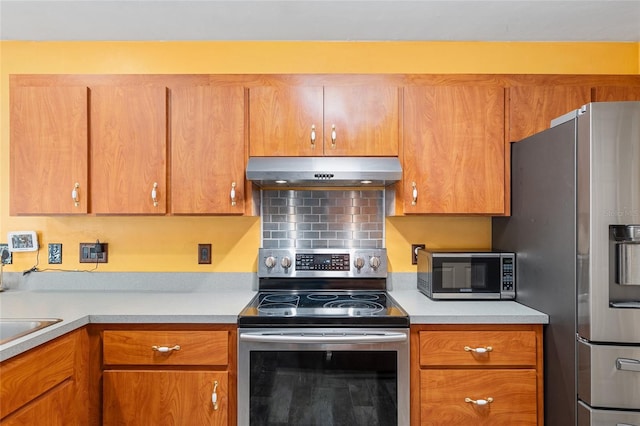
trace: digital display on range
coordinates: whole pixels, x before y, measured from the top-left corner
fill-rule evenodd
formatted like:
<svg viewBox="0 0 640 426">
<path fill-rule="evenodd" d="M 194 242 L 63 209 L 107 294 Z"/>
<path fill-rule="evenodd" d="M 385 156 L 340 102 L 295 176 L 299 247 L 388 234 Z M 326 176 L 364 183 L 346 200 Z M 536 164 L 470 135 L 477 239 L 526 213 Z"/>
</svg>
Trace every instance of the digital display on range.
<svg viewBox="0 0 640 426">
<path fill-rule="evenodd" d="M 342 271 L 350 271 L 350 254 L 296 254 L 296 262 L 295 266 L 296 270 L 305 270 L 312 271 L 319 270 Z"/>
</svg>

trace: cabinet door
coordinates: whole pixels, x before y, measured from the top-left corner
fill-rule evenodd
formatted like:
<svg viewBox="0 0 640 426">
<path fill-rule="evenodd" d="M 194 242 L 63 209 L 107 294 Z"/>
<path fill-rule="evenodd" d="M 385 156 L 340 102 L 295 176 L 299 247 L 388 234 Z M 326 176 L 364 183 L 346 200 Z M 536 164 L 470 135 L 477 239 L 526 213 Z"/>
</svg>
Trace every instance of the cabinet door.
<svg viewBox="0 0 640 426">
<path fill-rule="evenodd" d="M 10 215 L 47 214 L 76 214 L 87 213 L 88 177 L 88 91 L 86 87 L 13 87 L 11 91 L 10 120 Z M 77 202 L 72 199 L 72 192 L 77 183 Z"/>
<path fill-rule="evenodd" d="M 323 88 L 319 86 L 295 87 L 270 87 L 257 87 L 249 89 L 249 120 L 250 156 L 323 156 L 322 144 L 323 136 Z"/>
<path fill-rule="evenodd" d="M 15 413 L 6 417 L 0 422 L 0 426 L 36 425 L 43 424 L 43 419 L 46 419 L 45 425 L 50 426 L 65 426 L 82 424 L 75 409 L 75 394 L 74 383 L 71 381 L 66 381 L 25 406 Z"/>
<path fill-rule="evenodd" d="M 508 141 L 517 141 L 546 129 L 550 127 L 551 120 L 580 107 L 591 101 L 591 91 L 589 86 L 519 86 L 509 88 L 509 118 Z"/>
<path fill-rule="evenodd" d="M 92 211 L 97 214 L 164 214 L 166 210 L 166 159 L 167 155 L 166 136 L 167 132 L 166 87 L 133 87 L 99 86 L 91 89 L 91 201 Z M 155 186 L 156 202 L 151 197 Z"/>
<path fill-rule="evenodd" d="M 240 87 L 217 87 L 200 86 L 179 88 L 171 91 L 171 211 L 175 214 L 242 214 L 244 209 L 244 180 L 245 166 L 244 135 L 244 89 Z"/>
<path fill-rule="evenodd" d="M 594 101 L 599 102 L 622 101 L 640 101 L 640 86 L 601 86 L 595 88 L 595 96 Z"/>
<path fill-rule="evenodd" d="M 414 86 L 405 89 L 404 102 L 404 139 L 403 171 L 404 213 L 455 213 L 500 214 L 504 212 L 504 93 L 502 88 L 492 87 Z M 414 189 L 417 195 L 414 203 Z"/>
<path fill-rule="evenodd" d="M 333 87 L 329 86 L 324 88 L 324 155 L 333 156 L 398 156 L 399 122 L 399 96 L 397 87 L 362 86 L 347 86 Z"/>
<path fill-rule="evenodd" d="M 103 373 L 103 426 L 128 424 L 133 425 L 226 425 L 228 421 L 228 373 L 211 371 L 176 371 L 109 370 Z M 211 403 L 215 387 L 217 408 Z"/>
</svg>

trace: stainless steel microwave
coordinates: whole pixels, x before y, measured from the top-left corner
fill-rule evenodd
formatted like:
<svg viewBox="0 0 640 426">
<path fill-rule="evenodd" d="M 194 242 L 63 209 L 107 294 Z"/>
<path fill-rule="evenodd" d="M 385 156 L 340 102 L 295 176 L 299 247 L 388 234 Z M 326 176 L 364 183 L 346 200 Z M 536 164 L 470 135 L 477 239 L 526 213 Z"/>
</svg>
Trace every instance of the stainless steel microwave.
<svg viewBox="0 0 640 426">
<path fill-rule="evenodd" d="M 508 252 L 486 251 L 435 251 L 424 249 L 417 252 L 417 285 L 419 290 L 432 299 L 515 299 L 516 291 L 515 266 L 516 253 Z"/>
</svg>

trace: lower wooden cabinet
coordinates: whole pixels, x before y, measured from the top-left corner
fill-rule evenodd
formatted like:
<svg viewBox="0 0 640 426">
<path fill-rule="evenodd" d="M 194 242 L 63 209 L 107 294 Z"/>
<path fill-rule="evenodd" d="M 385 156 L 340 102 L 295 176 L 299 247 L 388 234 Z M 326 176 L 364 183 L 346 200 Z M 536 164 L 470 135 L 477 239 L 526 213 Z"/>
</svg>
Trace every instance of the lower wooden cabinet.
<svg viewBox="0 0 640 426">
<path fill-rule="evenodd" d="M 443 325 L 423 326 L 417 325 L 411 327 L 411 425 L 484 425 L 488 426 L 511 425 L 543 425 L 543 370 L 542 325 Z"/>
<path fill-rule="evenodd" d="M 145 371 L 110 370 L 103 373 L 103 425 L 200 425 L 228 425 L 229 385 L 227 372 L 199 371 Z"/>
<path fill-rule="evenodd" d="M 235 326 L 222 325 L 217 328 L 208 328 L 202 325 L 182 326 L 151 326 L 130 326 L 125 329 L 105 329 L 100 332 L 102 365 L 102 422 L 103 426 L 120 425 L 222 425 L 235 424 L 236 413 L 235 394 L 235 359 L 236 335 Z"/>
<path fill-rule="evenodd" d="M 10 359 L 0 364 L 0 425 L 4 426 L 45 424 L 51 426 L 88 425 L 88 394 L 86 346 L 86 333 L 84 329 L 80 329 Z"/>
</svg>

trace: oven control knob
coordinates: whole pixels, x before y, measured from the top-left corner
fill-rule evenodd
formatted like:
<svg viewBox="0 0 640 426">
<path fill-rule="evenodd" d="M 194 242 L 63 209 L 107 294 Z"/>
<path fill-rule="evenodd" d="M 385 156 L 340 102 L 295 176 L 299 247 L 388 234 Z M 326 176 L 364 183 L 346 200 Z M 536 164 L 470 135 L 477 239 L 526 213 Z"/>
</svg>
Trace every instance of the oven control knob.
<svg viewBox="0 0 640 426">
<path fill-rule="evenodd" d="M 356 257 L 354 261 L 354 265 L 357 270 L 361 270 L 364 266 L 365 262 L 364 258 L 360 257 Z"/>
<path fill-rule="evenodd" d="M 282 258 L 280 263 L 282 267 L 282 268 L 286 269 L 290 268 L 292 263 L 290 257 L 286 256 Z"/>
<path fill-rule="evenodd" d="M 266 267 L 270 269 L 274 267 L 276 265 L 276 261 L 275 257 L 271 256 L 269 256 L 265 258 L 264 263 Z"/>
<path fill-rule="evenodd" d="M 380 266 L 381 262 L 380 258 L 376 256 L 374 256 L 370 258 L 369 263 L 370 267 L 375 270 Z"/>
</svg>

